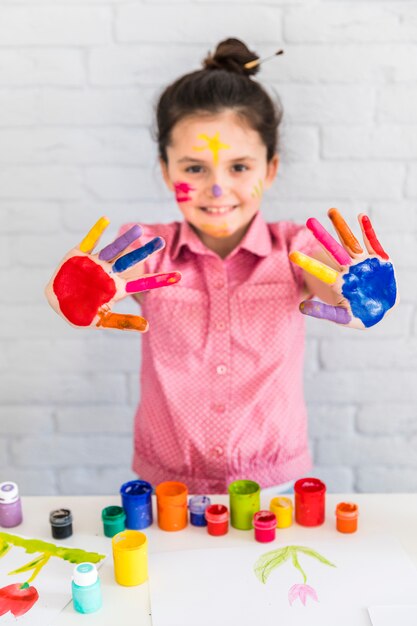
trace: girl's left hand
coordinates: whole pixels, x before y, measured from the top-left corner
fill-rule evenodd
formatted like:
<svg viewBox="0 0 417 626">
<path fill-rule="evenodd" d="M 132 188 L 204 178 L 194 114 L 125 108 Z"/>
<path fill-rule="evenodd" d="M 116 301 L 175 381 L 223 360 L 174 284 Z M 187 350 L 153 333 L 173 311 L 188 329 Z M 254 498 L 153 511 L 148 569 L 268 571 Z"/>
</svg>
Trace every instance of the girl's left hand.
<svg viewBox="0 0 417 626">
<path fill-rule="evenodd" d="M 399 300 L 393 264 L 377 239 L 370 220 L 365 214 L 360 214 L 358 218 L 367 252 L 363 251 L 362 247 L 337 209 L 329 209 L 328 215 L 334 226 L 342 246 L 337 242 L 315 218 L 310 218 L 306 224 L 318 242 L 340 267 L 339 271 L 297 251 L 290 252 L 290 260 L 329 286 L 330 290 L 337 300 L 336 306 L 312 300 L 303 301 L 300 305 L 300 310 L 303 314 L 332 321 L 345 326 L 360 329 L 368 328 L 378 323 L 397 305 Z"/>
</svg>

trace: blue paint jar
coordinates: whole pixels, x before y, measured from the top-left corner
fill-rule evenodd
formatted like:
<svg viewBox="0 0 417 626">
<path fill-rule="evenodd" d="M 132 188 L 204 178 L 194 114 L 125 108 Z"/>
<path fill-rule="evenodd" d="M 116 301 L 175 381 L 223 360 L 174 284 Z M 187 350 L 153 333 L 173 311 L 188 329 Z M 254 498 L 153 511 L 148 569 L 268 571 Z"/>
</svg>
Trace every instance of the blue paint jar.
<svg viewBox="0 0 417 626">
<path fill-rule="evenodd" d="M 211 502 L 210 497 L 202 495 L 204 496 L 194 496 L 190 499 L 189 503 L 190 519 L 190 523 L 195 526 L 207 526 L 207 522 L 205 516 L 206 507 L 210 506 Z"/>
<path fill-rule="evenodd" d="M 101 608 L 102 604 L 101 588 L 96 566 L 91 563 L 85 562 L 77 565 L 74 569 L 72 583 L 72 595 L 74 608 L 77 612 L 85 614 L 95 612 Z"/>
<path fill-rule="evenodd" d="M 153 489 L 150 483 L 140 480 L 134 480 L 123 484 L 120 489 L 122 504 L 126 514 L 126 529 L 141 530 L 151 525 L 153 521 L 152 508 L 152 501 L 151 497 Z"/>
</svg>

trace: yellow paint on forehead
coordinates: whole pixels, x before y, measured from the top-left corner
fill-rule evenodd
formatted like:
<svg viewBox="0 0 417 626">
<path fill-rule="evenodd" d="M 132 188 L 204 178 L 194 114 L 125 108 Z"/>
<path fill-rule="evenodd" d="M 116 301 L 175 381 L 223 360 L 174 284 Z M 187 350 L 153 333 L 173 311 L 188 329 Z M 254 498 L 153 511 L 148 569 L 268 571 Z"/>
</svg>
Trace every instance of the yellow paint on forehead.
<svg viewBox="0 0 417 626">
<path fill-rule="evenodd" d="M 199 134 L 197 139 L 201 139 L 207 142 L 207 145 L 203 146 L 194 146 L 193 149 L 197 151 L 202 151 L 208 149 L 212 151 L 214 163 L 217 164 L 219 159 L 218 154 L 220 149 L 230 149 L 230 145 L 221 142 L 219 136 L 219 131 L 211 137 L 205 134 Z"/>
</svg>

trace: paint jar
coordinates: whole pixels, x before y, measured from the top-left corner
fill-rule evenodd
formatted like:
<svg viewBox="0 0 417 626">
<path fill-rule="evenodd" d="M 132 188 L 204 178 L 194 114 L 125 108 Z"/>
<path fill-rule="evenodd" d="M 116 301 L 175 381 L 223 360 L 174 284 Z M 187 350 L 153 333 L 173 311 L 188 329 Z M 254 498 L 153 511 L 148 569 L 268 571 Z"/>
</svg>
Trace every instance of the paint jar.
<svg viewBox="0 0 417 626">
<path fill-rule="evenodd" d="M 72 595 L 74 608 L 77 612 L 85 614 L 94 612 L 100 609 L 102 605 L 102 600 L 100 582 L 98 575 L 96 565 L 86 562 L 79 564 L 74 568 L 72 582 Z"/>
<path fill-rule="evenodd" d="M 323 482 L 316 478 L 305 478 L 297 480 L 294 486 L 295 498 L 295 519 L 298 524 L 311 527 L 320 525 L 324 522 L 325 516 L 325 497 L 326 487 Z"/>
<path fill-rule="evenodd" d="M 152 512 L 152 501 L 151 497 L 153 488 L 150 483 L 140 480 L 133 480 L 123 484 L 120 489 L 122 504 L 126 514 L 126 528 L 139 530 L 146 528 L 151 525 L 153 521 Z"/>
<path fill-rule="evenodd" d="M 275 540 L 277 524 L 277 520 L 276 516 L 273 512 L 266 510 L 261 510 L 254 514 L 253 521 L 255 540 L 262 543 L 266 543 Z"/>
<path fill-rule="evenodd" d="M 125 526 L 126 515 L 124 509 L 118 506 L 108 506 L 102 510 L 102 516 L 104 535 L 111 538 L 116 534 L 124 530 Z"/>
<path fill-rule="evenodd" d="M 228 532 L 229 520 L 229 513 L 228 509 L 225 505 L 219 504 L 213 504 L 208 506 L 205 512 L 205 516 L 207 521 L 207 526 L 208 534 L 215 536 L 220 536 L 225 534 Z"/>
<path fill-rule="evenodd" d="M 292 525 L 293 509 L 292 500 L 289 498 L 281 496 L 275 497 L 270 501 L 270 510 L 276 515 L 277 521 L 277 528 L 286 528 Z"/>
<path fill-rule="evenodd" d="M 189 501 L 190 521 L 192 525 L 202 527 L 207 526 L 207 522 L 205 516 L 206 507 L 210 506 L 211 502 L 210 498 L 206 496 L 193 496 Z"/>
<path fill-rule="evenodd" d="M 161 483 L 157 486 L 155 491 L 157 500 L 158 525 L 162 530 L 171 531 L 176 531 L 184 529 L 187 525 L 187 488 L 185 484 L 178 482 L 169 481 Z"/>
<path fill-rule="evenodd" d="M 15 527 L 22 523 L 22 507 L 17 484 L 13 482 L 2 482 L 0 485 L 0 526 L 7 528 Z"/>
<path fill-rule="evenodd" d="M 253 517 L 256 512 L 260 510 L 260 485 L 254 481 L 248 480 L 238 480 L 231 483 L 228 488 L 230 503 L 230 512 L 231 524 L 234 528 L 242 530 L 252 530 L 252 525 Z"/>
<path fill-rule="evenodd" d="M 136 530 L 126 530 L 115 535 L 112 540 L 115 579 L 118 584 L 125 586 L 134 586 L 139 585 L 146 581 L 148 577 L 147 536 L 143 533 Z"/>
<path fill-rule="evenodd" d="M 350 503 L 342 502 L 337 504 L 336 511 L 335 510 L 336 518 L 336 527 L 339 532 L 346 533 L 351 533 L 356 532 L 358 524 L 358 506 L 354 503 Z"/>
<path fill-rule="evenodd" d="M 72 521 L 72 515 L 69 509 L 59 509 L 51 512 L 49 517 L 51 525 L 52 535 L 54 539 L 64 539 L 69 537 L 73 534 Z"/>
</svg>

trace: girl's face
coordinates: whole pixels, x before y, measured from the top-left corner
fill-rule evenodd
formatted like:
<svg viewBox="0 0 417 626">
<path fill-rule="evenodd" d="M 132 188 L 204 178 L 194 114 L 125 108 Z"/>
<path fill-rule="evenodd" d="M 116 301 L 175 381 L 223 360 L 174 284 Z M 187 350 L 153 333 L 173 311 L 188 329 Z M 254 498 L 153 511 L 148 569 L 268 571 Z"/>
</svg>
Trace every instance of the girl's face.
<svg viewBox="0 0 417 626">
<path fill-rule="evenodd" d="M 230 109 L 217 115 L 201 114 L 184 118 L 173 129 L 171 143 L 167 148 L 168 163 L 160 161 L 165 181 L 170 189 L 175 193 L 178 206 L 184 217 L 193 227 L 207 247 L 225 256 L 240 242 L 260 207 L 263 191 L 270 187 L 276 174 L 278 163 L 278 156 L 267 162 L 267 150 L 259 135 Z"/>
</svg>

